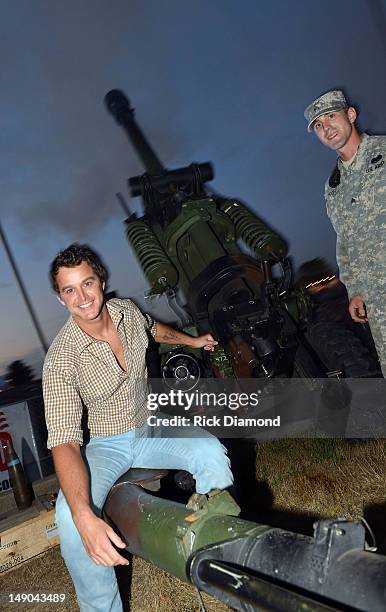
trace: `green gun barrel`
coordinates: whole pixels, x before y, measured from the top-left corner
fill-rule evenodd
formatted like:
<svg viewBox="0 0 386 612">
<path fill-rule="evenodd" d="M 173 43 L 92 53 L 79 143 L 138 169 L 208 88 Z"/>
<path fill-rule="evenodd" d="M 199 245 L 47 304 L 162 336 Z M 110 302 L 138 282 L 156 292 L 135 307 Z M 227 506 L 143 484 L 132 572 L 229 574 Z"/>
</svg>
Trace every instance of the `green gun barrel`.
<svg viewBox="0 0 386 612">
<path fill-rule="evenodd" d="M 223 600 L 234 609 L 246 612 L 254 610 L 303 610 L 309 612 L 355 609 L 365 612 L 384 612 L 386 605 L 386 556 L 365 550 L 365 528 L 360 522 L 341 519 L 325 519 L 314 523 L 314 538 L 274 527 L 241 520 L 237 516 L 239 508 L 227 491 L 212 491 L 207 496 L 196 494 L 184 505 L 149 494 L 143 487 L 155 490 L 154 484 L 165 472 L 138 469 L 129 471 L 112 488 L 104 508 L 104 517 L 119 533 L 130 552 L 147 560 L 183 580 L 195 584 L 197 588 Z"/>
<path fill-rule="evenodd" d="M 239 513 L 239 508 L 226 491 L 217 491 L 210 497 L 207 508 L 193 509 L 179 503 L 153 496 L 140 487 L 123 481 L 113 487 L 104 506 L 104 515 L 109 523 L 117 527 L 130 552 L 149 561 L 172 574 L 185 581 L 189 581 L 186 571 L 187 560 L 196 551 L 209 544 L 247 535 L 261 535 L 272 528 L 239 519 L 231 513 Z M 131 470 L 130 473 L 141 472 L 145 470 Z"/>
</svg>

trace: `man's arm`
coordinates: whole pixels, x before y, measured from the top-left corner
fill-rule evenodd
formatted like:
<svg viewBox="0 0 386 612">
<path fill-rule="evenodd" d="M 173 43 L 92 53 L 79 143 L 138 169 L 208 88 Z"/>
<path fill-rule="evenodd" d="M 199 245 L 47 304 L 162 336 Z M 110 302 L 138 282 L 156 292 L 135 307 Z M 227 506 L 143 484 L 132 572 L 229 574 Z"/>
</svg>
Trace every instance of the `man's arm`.
<svg viewBox="0 0 386 612">
<path fill-rule="evenodd" d="M 89 479 L 86 467 L 81 455 L 79 443 L 65 443 L 52 448 L 52 452 L 56 473 L 60 486 L 70 508 L 74 522 L 78 530 L 87 552 L 95 563 L 107 566 L 126 565 L 130 563 L 116 551 L 110 542 L 113 542 L 118 548 L 124 548 L 125 544 L 107 523 L 97 517 L 91 508 L 89 494 Z"/>
<path fill-rule="evenodd" d="M 345 284 L 349 294 L 349 313 L 353 321 L 361 323 L 367 322 L 367 320 L 364 299 L 360 294 L 361 290 L 357 279 L 358 273 L 354 263 L 348 252 L 347 245 L 343 238 L 338 236 L 336 246 L 336 256 L 340 274 L 340 280 Z"/>
<path fill-rule="evenodd" d="M 156 342 L 168 344 L 179 344 L 192 347 L 197 349 L 202 348 L 209 351 L 214 351 L 215 347 L 218 343 L 211 334 L 206 334 L 196 337 L 194 337 L 179 331 L 163 323 L 156 321 L 156 332 L 154 338 Z"/>
<path fill-rule="evenodd" d="M 350 254 L 345 239 L 341 236 L 337 235 L 336 250 L 336 257 L 339 270 L 339 279 L 345 284 L 349 294 L 349 297 L 360 294 L 360 291 L 358 279 L 358 271 L 355 265 L 355 261 L 352 261 L 352 254 Z"/>
<path fill-rule="evenodd" d="M 80 451 L 83 436 L 81 428 L 82 403 L 70 372 L 46 363 L 43 372 L 43 391 L 45 406 L 45 413 L 48 432 L 48 447 L 52 452 L 56 473 L 60 486 L 69 506 L 73 519 L 87 552 L 96 563 L 106 565 L 127 564 L 127 560 L 122 557 L 112 546 L 111 541 L 122 549 L 125 545 L 110 527 L 102 520 L 96 516 L 91 507 L 89 493 L 89 476 Z"/>
</svg>

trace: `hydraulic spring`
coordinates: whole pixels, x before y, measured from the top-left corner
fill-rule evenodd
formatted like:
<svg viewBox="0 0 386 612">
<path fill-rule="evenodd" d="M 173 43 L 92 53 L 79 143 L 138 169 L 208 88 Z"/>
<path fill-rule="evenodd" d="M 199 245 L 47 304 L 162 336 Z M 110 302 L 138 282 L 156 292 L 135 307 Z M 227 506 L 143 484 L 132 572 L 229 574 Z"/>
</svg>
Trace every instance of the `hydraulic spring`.
<svg viewBox="0 0 386 612">
<path fill-rule="evenodd" d="M 177 270 L 165 252 L 154 233 L 144 220 L 134 220 L 128 224 L 126 231 L 127 238 L 147 278 L 153 293 L 162 293 L 168 289 L 176 286 L 178 279 L 178 274 Z"/>
<path fill-rule="evenodd" d="M 287 248 L 286 242 L 272 230 L 258 217 L 239 201 L 227 201 L 221 204 L 221 210 L 229 216 L 235 225 L 237 237 L 242 239 L 246 244 L 255 254 L 258 259 L 262 261 L 266 260 L 273 261 L 277 261 L 286 256 Z"/>
</svg>

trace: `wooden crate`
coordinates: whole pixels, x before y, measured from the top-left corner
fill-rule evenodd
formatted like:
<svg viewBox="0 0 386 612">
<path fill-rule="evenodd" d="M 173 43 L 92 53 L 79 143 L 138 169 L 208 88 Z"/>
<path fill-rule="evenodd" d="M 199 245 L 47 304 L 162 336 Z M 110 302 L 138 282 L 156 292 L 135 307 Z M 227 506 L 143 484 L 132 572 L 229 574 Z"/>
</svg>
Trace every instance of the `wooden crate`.
<svg viewBox="0 0 386 612">
<path fill-rule="evenodd" d="M 54 500 L 48 496 L 41 496 L 36 499 L 31 507 L 24 511 L 12 514 L 0 521 L 0 574 L 7 572 L 24 562 L 59 544 L 55 520 Z"/>
</svg>

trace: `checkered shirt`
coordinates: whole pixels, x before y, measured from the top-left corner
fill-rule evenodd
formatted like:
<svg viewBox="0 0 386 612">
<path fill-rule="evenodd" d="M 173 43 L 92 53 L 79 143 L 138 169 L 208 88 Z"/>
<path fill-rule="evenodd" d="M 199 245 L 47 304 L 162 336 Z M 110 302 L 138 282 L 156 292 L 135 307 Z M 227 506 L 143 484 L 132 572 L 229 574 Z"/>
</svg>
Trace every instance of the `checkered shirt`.
<svg viewBox="0 0 386 612">
<path fill-rule="evenodd" d="M 113 299 L 107 302 L 107 309 L 121 339 L 127 368 L 127 373 L 120 367 L 108 343 L 93 338 L 81 330 L 71 317 L 55 338 L 47 354 L 43 368 L 43 389 L 49 448 L 68 442 L 83 443 L 81 424 L 83 402 L 88 412 L 88 425 L 91 437 L 100 436 L 113 436 L 143 425 L 147 417 L 146 406 L 147 393 L 146 386 L 147 374 L 145 355 L 148 344 L 147 330 L 154 336 L 156 332 L 156 324 L 149 315 L 144 315 L 130 299 Z"/>
</svg>

